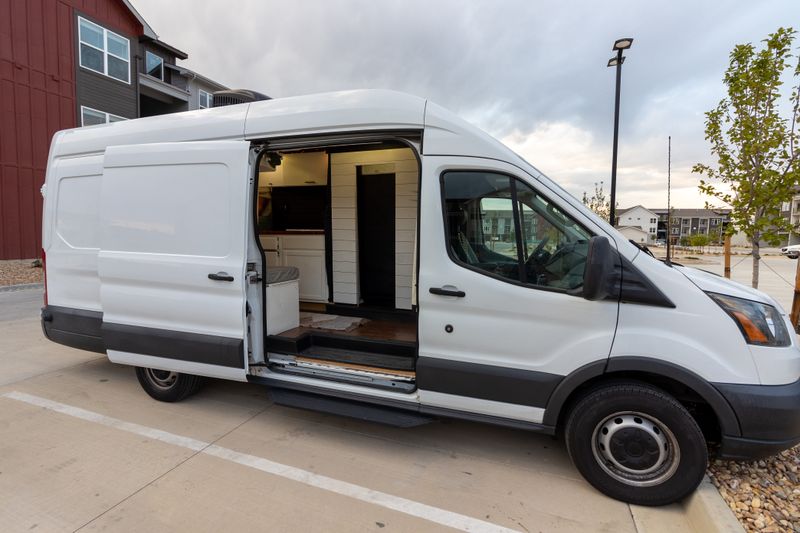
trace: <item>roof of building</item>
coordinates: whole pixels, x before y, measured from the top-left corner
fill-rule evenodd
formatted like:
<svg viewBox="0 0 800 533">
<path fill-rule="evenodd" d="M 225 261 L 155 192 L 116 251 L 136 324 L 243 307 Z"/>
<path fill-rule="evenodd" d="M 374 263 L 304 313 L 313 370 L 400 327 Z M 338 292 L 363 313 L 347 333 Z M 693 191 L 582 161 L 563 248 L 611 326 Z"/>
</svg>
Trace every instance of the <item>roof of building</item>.
<svg viewBox="0 0 800 533">
<path fill-rule="evenodd" d="M 142 24 L 143 28 L 143 32 L 145 36 L 151 39 L 158 40 L 159 38 L 153 29 L 146 21 L 142 16 L 135 8 L 129 0 L 122 0 L 123 3 L 140 23 Z"/>
<path fill-rule="evenodd" d="M 214 88 L 214 90 L 227 90 L 228 87 L 181 65 L 176 65 L 166 64 L 165 66 L 176 71 L 180 74 L 200 81 Z"/>
<path fill-rule="evenodd" d="M 151 26 L 147 22 L 134 6 L 130 0 L 122 0 L 122 2 L 125 6 L 143 27 L 143 35 L 146 40 L 151 40 L 157 45 L 165 49 L 180 59 L 188 59 L 188 54 L 160 40 L 159 37 Z"/>
<path fill-rule="evenodd" d="M 690 218 L 696 218 L 717 217 L 730 214 L 732 209 L 726 208 L 717 208 L 713 209 L 697 208 L 671 208 L 672 216 Z M 661 208 L 659 209 L 651 209 L 651 211 L 657 214 L 667 214 L 667 208 Z"/>
<path fill-rule="evenodd" d="M 650 212 L 654 214 L 657 214 L 654 210 L 647 208 L 641 205 L 636 205 L 631 207 L 617 210 L 617 215 L 619 216 L 629 211 L 631 211 L 637 208 L 640 208 Z"/>
<path fill-rule="evenodd" d="M 641 233 L 648 234 L 648 232 L 638 226 L 630 226 L 624 225 L 626 226 L 616 226 L 616 229 L 621 231 L 622 230 L 633 230 Z"/>
<path fill-rule="evenodd" d="M 159 39 L 150 39 L 151 42 L 157 46 L 167 51 L 179 59 L 184 60 L 188 58 L 188 54 L 164 42 Z"/>
</svg>

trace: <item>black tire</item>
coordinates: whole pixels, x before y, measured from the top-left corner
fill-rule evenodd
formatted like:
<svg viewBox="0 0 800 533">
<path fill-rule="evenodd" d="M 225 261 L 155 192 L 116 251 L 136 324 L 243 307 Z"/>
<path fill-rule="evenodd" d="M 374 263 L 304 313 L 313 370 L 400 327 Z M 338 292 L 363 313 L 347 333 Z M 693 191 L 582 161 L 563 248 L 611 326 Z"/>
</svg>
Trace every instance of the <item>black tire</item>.
<svg viewBox="0 0 800 533">
<path fill-rule="evenodd" d="M 180 401 L 198 391 L 203 382 L 202 377 L 193 375 L 146 368 L 136 367 L 136 373 L 137 379 L 144 390 L 153 398 L 159 401 L 168 402 L 175 402 Z"/>
<path fill-rule="evenodd" d="M 608 384 L 592 390 L 575 404 L 569 414 L 565 429 L 565 438 L 569 455 L 576 467 L 589 483 L 606 495 L 628 503 L 651 506 L 667 505 L 681 500 L 695 490 L 703 478 L 708 462 L 707 446 L 701 430 L 688 411 L 670 395 L 654 387 L 637 383 Z"/>
</svg>

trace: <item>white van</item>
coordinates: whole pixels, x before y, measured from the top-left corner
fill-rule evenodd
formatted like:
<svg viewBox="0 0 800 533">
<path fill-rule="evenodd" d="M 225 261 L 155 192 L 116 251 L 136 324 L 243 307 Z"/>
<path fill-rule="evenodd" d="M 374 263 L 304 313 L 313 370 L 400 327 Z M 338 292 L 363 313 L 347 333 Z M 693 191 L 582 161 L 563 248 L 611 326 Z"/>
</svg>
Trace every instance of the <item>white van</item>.
<svg viewBox="0 0 800 533">
<path fill-rule="evenodd" d="M 421 424 L 434 416 L 456 417 L 562 435 L 576 468 L 600 491 L 627 502 L 656 506 L 680 500 L 695 488 L 705 472 L 709 447 L 721 457 L 743 459 L 773 454 L 800 442 L 800 350 L 786 313 L 767 295 L 706 272 L 656 260 L 499 142 L 427 100 L 389 91 L 354 91 L 278 99 L 57 132 L 52 142 L 46 175 L 43 232 L 47 284 L 42 319 L 44 334 L 55 342 L 107 354 L 112 362 L 133 365 L 144 389 L 156 400 L 177 401 L 196 391 L 202 376 L 269 384 L 276 402 L 404 426 Z"/>
</svg>

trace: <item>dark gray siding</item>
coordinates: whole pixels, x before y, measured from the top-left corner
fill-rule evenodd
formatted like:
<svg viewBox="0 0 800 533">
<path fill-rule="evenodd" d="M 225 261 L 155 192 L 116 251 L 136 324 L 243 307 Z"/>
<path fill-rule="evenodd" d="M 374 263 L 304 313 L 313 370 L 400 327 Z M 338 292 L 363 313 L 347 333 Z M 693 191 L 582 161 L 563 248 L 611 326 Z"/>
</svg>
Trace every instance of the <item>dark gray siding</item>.
<svg viewBox="0 0 800 533">
<path fill-rule="evenodd" d="M 137 99 L 136 54 L 138 50 L 138 43 L 136 37 L 121 32 L 113 28 L 107 28 L 129 39 L 131 79 L 129 84 L 81 67 L 79 57 L 78 16 L 79 16 L 105 27 L 103 23 L 76 11 L 75 16 L 75 34 L 74 38 L 76 78 L 76 114 L 79 126 L 81 122 L 81 105 L 101 111 L 127 118 L 137 118 Z"/>
</svg>

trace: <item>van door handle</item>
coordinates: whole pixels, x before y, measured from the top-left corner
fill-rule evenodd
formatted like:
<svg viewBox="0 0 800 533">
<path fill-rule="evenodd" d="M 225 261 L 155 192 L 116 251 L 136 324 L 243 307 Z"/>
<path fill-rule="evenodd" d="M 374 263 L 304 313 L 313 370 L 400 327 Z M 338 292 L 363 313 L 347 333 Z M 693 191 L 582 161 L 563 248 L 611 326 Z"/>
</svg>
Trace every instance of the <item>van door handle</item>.
<svg viewBox="0 0 800 533">
<path fill-rule="evenodd" d="M 429 292 L 432 294 L 444 296 L 465 297 L 465 292 L 460 290 L 434 287 L 430 287 Z"/>
<path fill-rule="evenodd" d="M 225 272 L 218 272 L 216 273 L 212 273 L 208 274 L 208 278 L 212 280 L 219 281 L 234 282 L 234 277 L 230 275 Z"/>
</svg>

